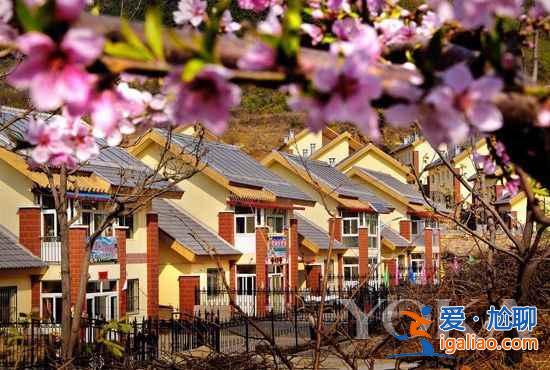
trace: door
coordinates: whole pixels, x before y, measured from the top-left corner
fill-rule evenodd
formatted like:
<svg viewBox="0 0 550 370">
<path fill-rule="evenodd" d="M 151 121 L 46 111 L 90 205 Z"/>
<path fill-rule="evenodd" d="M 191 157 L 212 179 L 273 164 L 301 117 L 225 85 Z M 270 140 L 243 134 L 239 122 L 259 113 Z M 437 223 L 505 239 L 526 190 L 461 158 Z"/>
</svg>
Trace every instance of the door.
<svg viewBox="0 0 550 370">
<path fill-rule="evenodd" d="M 254 315 L 255 311 L 256 285 L 256 278 L 255 274 L 237 274 L 237 303 L 242 310 L 248 315 Z"/>
<path fill-rule="evenodd" d="M 269 304 L 274 313 L 282 313 L 284 308 L 284 295 L 283 286 L 284 282 L 283 273 L 283 267 L 279 265 L 269 265 L 268 283 L 269 289 Z"/>
</svg>

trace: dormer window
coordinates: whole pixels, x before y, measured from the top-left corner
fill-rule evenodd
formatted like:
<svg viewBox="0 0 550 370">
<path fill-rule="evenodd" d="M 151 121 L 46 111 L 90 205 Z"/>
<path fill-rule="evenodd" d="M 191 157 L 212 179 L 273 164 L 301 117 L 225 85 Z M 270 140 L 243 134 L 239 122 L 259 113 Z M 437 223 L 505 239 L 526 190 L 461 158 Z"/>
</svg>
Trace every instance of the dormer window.
<svg viewBox="0 0 550 370">
<path fill-rule="evenodd" d="M 308 149 L 303 149 L 303 156 L 304 158 L 308 157 Z"/>
<path fill-rule="evenodd" d="M 332 157 L 328 159 L 329 161 L 329 165 L 334 166 L 335 164 L 336 158 Z"/>
<path fill-rule="evenodd" d="M 310 153 L 312 154 L 314 153 L 316 149 L 316 145 L 315 143 L 311 143 L 310 146 Z"/>
</svg>

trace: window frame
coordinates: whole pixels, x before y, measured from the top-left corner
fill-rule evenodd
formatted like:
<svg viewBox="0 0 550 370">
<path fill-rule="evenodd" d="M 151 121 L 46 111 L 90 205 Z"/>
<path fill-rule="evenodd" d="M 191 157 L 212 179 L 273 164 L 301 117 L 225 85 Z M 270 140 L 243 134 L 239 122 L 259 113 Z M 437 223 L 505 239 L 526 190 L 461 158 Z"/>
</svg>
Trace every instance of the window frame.
<svg viewBox="0 0 550 370">
<path fill-rule="evenodd" d="M 127 313 L 135 313 L 139 312 L 140 308 L 139 289 L 139 278 L 126 279 L 126 293 L 125 291 L 126 297 Z M 130 285 L 132 285 L 132 292 L 130 292 Z M 137 287 L 133 285 L 137 283 Z"/>
<path fill-rule="evenodd" d="M 4 286 L 0 287 L 0 323 L 12 323 L 17 321 L 17 311 L 18 307 L 17 303 L 17 295 L 18 291 L 17 286 L 9 285 L 11 286 Z M 8 303 L 6 307 L 4 307 L 4 303 Z M 6 301 L 3 300 L 6 298 Z"/>
</svg>

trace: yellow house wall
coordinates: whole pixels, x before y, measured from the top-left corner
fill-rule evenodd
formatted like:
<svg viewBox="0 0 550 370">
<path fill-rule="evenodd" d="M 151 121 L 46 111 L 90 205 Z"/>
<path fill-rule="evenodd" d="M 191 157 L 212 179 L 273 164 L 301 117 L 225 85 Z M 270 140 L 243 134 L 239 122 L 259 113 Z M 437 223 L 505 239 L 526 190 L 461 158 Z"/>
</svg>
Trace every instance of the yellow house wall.
<svg viewBox="0 0 550 370">
<path fill-rule="evenodd" d="M 462 178 L 467 179 L 476 173 L 475 165 L 473 160 L 473 156 L 474 155 L 470 154 L 456 164 L 455 166 L 461 169 Z M 461 183 L 461 190 L 460 188 L 461 195 L 461 199 L 468 199 L 471 203 L 471 197 L 469 191 Z M 485 143 L 479 147 L 476 151 L 480 154 L 485 155 L 490 154 L 487 146 Z"/>
<path fill-rule="evenodd" d="M 217 264 L 209 257 L 197 257 L 197 259 L 193 264 L 186 260 L 180 255 L 165 245 L 162 245 L 160 249 L 159 278 L 159 304 L 166 305 L 179 309 L 179 285 L 178 280 L 180 276 L 199 276 L 200 284 L 201 289 L 205 289 L 207 282 L 207 268 L 217 268 Z M 225 279 L 229 284 L 229 258 L 222 259 L 221 264 L 225 274 Z"/>
<path fill-rule="evenodd" d="M 315 150 L 319 149 L 323 146 L 323 142 L 322 131 L 316 133 L 310 131 L 301 138 L 297 140 L 291 145 L 289 147 L 289 151 L 290 153 L 302 155 L 304 149 L 308 149 L 308 155 L 310 154 L 311 144 L 315 144 Z"/>
<path fill-rule="evenodd" d="M 343 171 L 346 172 L 354 166 L 363 167 L 372 170 L 388 174 L 405 183 L 407 182 L 406 176 L 399 170 L 395 168 L 377 154 L 373 153 L 372 151 L 368 151 L 366 154 L 356 160 L 352 164 L 347 166 Z"/>
<path fill-rule="evenodd" d="M 524 225 L 526 223 L 526 219 L 527 215 L 526 216 L 527 206 L 527 199 L 524 195 L 519 201 L 512 205 L 511 210 L 517 212 L 517 221 L 522 224 Z"/>
<path fill-rule="evenodd" d="M 329 158 L 335 158 L 335 163 L 337 163 L 344 159 L 348 157 L 350 152 L 349 143 L 347 140 L 343 140 L 335 146 L 329 149 L 329 150 L 315 158 L 316 160 L 323 161 L 329 163 Z"/>
<path fill-rule="evenodd" d="M 32 206 L 34 202 L 34 198 L 31 190 L 32 182 L 4 161 L 0 159 L 0 203 L 2 206 L 2 212 L 0 212 L 0 224 L 4 226 L 15 235 L 19 236 L 19 219 L 17 213 L 18 207 L 27 206 Z"/>
<path fill-rule="evenodd" d="M 31 285 L 30 276 L 24 271 L 0 271 L 0 287 L 9 287 L 13 286 L 17 287 L 17 313 L 19 318 L 19 313 L 30 315 L 31 311 Z"/>
<path fill-rule="evenodd" d="M 334 200 L 327 196 L 322 197 L 312 186 L 300 177 L 278 163 L 274 163 L 267 167 L 272 171 L 277 174 L 312 198 L 317 203 L 312 207 L 305 207 L 305 210 L 295 211 L 300 214 L 324 230 L 328 232 L 328 220 L 331 216 L 327 211 L 323 203 L 323 199 L 329 209 L 333 214 L 337 215 L 337 204 Z"/>
<path fill-rule="evenodd" d="M 146 218 L 147 210 L 144 209 L 134 214 L 134 231 L 132 239 L 126 239 L 126 247 L 127 253 L 146 253 L 147 239 L 147 233 Z"/>
<path fill-rule="evenodd" d="M 132 279 L 139 279 L 139 310 L 135 312 L 128 313 L 128 318 L 132 318 L 147 317 L 147 294 L 148 290 L 147 281 L 147 263 L 139 263 L 137 264 L 127 264 L 126 271 L 127 277 L 126 275 L 127 280 Z"/>
<path fill-rule="evenodd" d="M 381 222 L 391 227 L 398 232 L 399 228 L 399 221 L 407 218 L 407 206 L 393 197 L 387 193 L 382 191 L 378 188 L 356 176 L 350 177 L 354 182 L 366 187 L 378 197 L 390 204 L 395 210 L 388 214 L 380 214 L 380 218 Z"/>
<path fill-rule="evenodd" d="M 218 212 L 228 209 L 226 202 L 230 193 L 226 189 L 209 178 L 203 173 L 199 172 L 190 178 L 179 183 L 178 187 L 185 191 L 183 197 L 174 201 L 177 205 L 186 210 L 203 223 L 214 230 L 218 231 Z M 141 160 L 150 167 L 154 167 L 158 162 L 162 148 L 157 144 L 151 144 L 137 156 Z"/>
</svg>

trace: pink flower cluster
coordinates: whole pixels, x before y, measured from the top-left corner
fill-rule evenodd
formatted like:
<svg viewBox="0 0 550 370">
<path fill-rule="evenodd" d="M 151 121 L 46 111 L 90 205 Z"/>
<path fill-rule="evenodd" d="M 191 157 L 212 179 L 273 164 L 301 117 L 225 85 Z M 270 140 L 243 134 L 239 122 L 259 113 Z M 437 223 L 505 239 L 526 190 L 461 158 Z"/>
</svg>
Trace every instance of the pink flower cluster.
<svg viewBox="0 0 550 370">
<path fill-rule="evenodd" d="M 227 127 L 230 116 L 230 110 L 240 104 L 240 88 L 235 84 L 228 82 L 229 72 L 223 67 L 215 65 L 207 65 L 190 82 L 181 82 L 181 71 L 176 71 L 167 78 L 165 91 L 169 100 L 169 108 L 175 125 L 179 125 L 200 122 L 216 134 L 221 134 Z"/>
<path fill-rule="evenodd" d="M 57 115 L 46 121 L 42 119 L 32 118 L 27 127 L 26 138 L 30 144 L 35 145 L 30 156 L 36 164 L 43 164 L 47 163 L 57 167 L 64 164 L 71 168 L 75 167 L 78 162 L 86 161 L 100 153 L 97 143 L 90 134 L 90 128 L 78 118 L 70 119 L 65 116 Z"/>
<path fill-rule="evenodd" d="M 522 10 L 523 0 L 456 0 L 452 1 L 444 0 L 431 0 L 427 2 L 440 16 L 444 20 L 456 19 L 464 27 L 470 29 L 481 27 L 489 27 L 493 24 L 494 16 L 501 16 L 514 18 L 519 16 Z"/>
<path fill-rule="evenodd" d="M 309 127 L 316 131 L 320 130 L 323 126 L 332 121 L 353 122 L 374 140 L 380 137 L 377 114 L 371 106 L 370 101 L 379 97 L 382 91 L 381 81 L 368 71 L 370 64 L 359 59 L 349 57 L 341 67 L 329 68 L 324 67 L 317 70 L 313 79 L 314 93 L 310 96 L 302 94 L 294 89 L 291 90 L 292 95 L 288 102 L 290 107 L 294 110 L 307 112 Z"/>
<path fill-rule="evenodd" d="M 483 76 L 475 81 L 469 69 L 463 62 L 453 66 L 441 74 L 441 83 L 430 91 L 424 98 L 419 98 L 422 94 L 413 86 L 408 92 L 409 104 L 397 104 L 386 110 L 385 115 L 389 123 L 403 127 L 408 126 L 416 120 L 420 123 L 425 135 L 432 144 L 437 145 L 445 142 L 450 143 L 462 143 L 473 129 L 483 132 L 492 132 L 502 127 L 502 116 L 498 108 L 494 105 L 493 100 L 503 87 L 503 83 L 499 78 L 491 76 Z"/>
<path fill-rule="evenodd" d="M 197 27 L 203 22 L 207 15 L 206 11 L 207 7 L 206 1 L 202 0 L 180 0 L 178 4 L 178 10 L 173 13 L 174 22 L 177 24 L 182 25 L 189 23 L 193 26 Z"/>
</svg>

